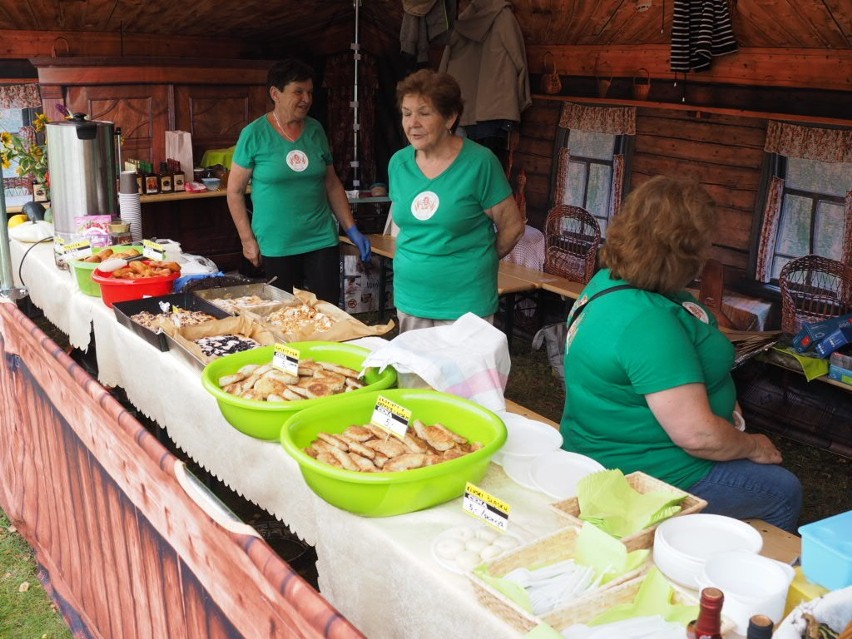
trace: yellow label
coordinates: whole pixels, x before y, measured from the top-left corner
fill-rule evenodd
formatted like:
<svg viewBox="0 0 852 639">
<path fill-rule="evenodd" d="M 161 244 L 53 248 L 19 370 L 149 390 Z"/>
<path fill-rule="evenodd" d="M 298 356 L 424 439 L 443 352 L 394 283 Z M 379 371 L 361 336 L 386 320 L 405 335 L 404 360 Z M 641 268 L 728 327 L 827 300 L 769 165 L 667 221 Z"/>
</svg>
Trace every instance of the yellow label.
<svg viewBox="0 0 852 639">
<path fill-rule="evenodd" d="M 276 343 L 274 347 L 273 359 L 272 363 L 273 367 L 293 375 L 298 375 L 300 352 L 294 348 L 281 343 Z"/>
<path fill-rule="evenodd" d="M 463 510 L 468 513 L 503 531 L 508 529 L 508 520 L 511 508 L 509 504 L 497 498 L 471 483 L 467 482 L 463 499 Z"/>
<path fill-rule="evenodd" d="M 390 432 L 399 437 L 405 437 L 412 414 L 410 410 L 379 394 L 371 419 L 371 423 Z"/>
<path fill-rule="evenodd" d="M 165 258 L 165 249 L 162 245 L 150 240 L 143 240 L 143 256 L 150 259 L 161 261 Z"/>
</svg>

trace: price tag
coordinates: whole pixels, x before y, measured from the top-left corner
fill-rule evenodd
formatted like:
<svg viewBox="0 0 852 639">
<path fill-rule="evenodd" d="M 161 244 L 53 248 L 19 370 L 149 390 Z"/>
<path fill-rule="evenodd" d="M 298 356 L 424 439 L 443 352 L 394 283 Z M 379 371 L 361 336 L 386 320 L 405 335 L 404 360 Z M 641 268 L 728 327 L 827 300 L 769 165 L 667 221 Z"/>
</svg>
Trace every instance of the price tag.
<svg viewBox="0 0 852 639">
<path fill-rule="evenodd" d="M 404 437 L 407 431 L 408 425 L 412 414 L 410 410 L 380 395 L 377 400 L 371 419 L 371 423 L 390 432 L 399 437 Z"/>
<path fill-rule="evenodd" d="M 89 240 L 83 240 L 64 244 L 64 255 L 67 260 L 76 260 L 85 258 L 92 255 L 92 248 Z"/>
<path fill-rule="evenodd" d="M 163 246 L 150 240 L 143 240 L 143 256 L 149 259 L 160 261 L 164 261 L 166 252 Z"/>
<path fill-rule="evenodd" d="M 278 369 L 290 374 L 298 376 L 300 352 L 296 349 L 280 343 L 276 343 L 274 349 L 272 364 L 274 368 Z"/>
<path fill-rule="evenodd" d="M 508 529 L 508 519 L 511 508 L 509 504 L 500 500 L 467 481 L 463 501 L 463 510 L 504 532 Z"/>
</svg>

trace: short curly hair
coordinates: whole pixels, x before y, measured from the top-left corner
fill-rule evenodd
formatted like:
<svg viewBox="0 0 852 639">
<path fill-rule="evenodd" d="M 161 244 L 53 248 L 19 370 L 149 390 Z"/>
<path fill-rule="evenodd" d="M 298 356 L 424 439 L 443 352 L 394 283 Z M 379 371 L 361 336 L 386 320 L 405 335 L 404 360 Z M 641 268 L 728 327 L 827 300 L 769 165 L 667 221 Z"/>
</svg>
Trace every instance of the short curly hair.
<svg viewBox="0 0 852 639">
<path fill-rule="evenodd" d="M 622 209 L 610 224 L 605 244 L 601 253 L 601 262 L 610 269 L 613 278 L 622 279 L 639 288 L 662 293 L 672 293 L 683 289 L 694 279 L 709 256 L 716 227 L 715 203 L 707 192 L 695 181 L 657 175 L 632 191 L 626 199 Z"/>
<path fill-rule="evenodd" d="M 439 113 L 445 118 L 449 118 L 455 114 L 457 116 L 451 128 L 451 132 L 455 133 L 461 118 L 464 106 L 460 86 L 453 76 L 447 73 L 436 72 L 428 69 L 421 69 L 409 75 L 398 83 L 396 88 L 397 106 L 400 110 L 404 96 L 417 95 L 428 99 Z"/>
<path fill-rule="evenodd" d="M 273 86 L 282 91 L 286 85 L 292 82 L 303 82 L 309 80 L 313 80 L 315 73 L 313 68 L 303 61 L 296 58 L 288 58 L 272 65 L 268 70 L 266 87 L 268 92 Z"/>
</svg>

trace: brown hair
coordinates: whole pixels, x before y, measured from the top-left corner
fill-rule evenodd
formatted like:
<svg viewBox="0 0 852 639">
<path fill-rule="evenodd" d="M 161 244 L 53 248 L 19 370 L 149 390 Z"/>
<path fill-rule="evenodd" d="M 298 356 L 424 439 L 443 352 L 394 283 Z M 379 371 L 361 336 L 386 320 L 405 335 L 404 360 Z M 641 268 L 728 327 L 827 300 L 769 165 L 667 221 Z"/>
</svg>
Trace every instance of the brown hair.
<svg viewBox="0 0 852 639">
<path fill-rule="evenodd" d="M 417 95 L 428 99 L 439 113 L 445 118 L 451 118 L 455 113 L 457 117 L 451 128 L 451 132 L 454 133 L 459 123 L 463 110 L 463 102 L 460 88 L 457 81 L 450 74 L 437 72 L 427 69 L 422 69 L 411 74 L 399 82 L 396 87 L 397 107 L 401 109 L 401 104 L 404 97 L 412 95 Z"/>
<path fill-rule="evenodd" d="M 707 192 L 695 181 L 658 176 L 646 182 L 629 194 L 622 209 L 610 224 L 605 245 L 601 254 L 602 263 L 610 268 L 613 278 L 624 279 L 636 287 L 662 293 L 671 293 L 682 289 L 694 278 L 709 255 L 716 226 L 715 204 Z"/>
</svg>

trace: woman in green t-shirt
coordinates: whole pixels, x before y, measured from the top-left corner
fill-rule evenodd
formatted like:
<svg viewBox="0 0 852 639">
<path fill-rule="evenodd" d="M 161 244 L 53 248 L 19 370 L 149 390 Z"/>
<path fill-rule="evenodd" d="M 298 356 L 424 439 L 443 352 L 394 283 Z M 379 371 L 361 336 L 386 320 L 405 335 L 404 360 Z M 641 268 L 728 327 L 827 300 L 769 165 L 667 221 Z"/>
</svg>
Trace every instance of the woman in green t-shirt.
<svg viewBox="0 0 852 639">
<path fill-rule="evenodd" d="M 490 321 L 497 309 L 497 271 L 499 259 L 511 251 L 524 232 L 524 224 L 499 161 L 489 149 L 455 134 L 463 106 L 459 85 L 452 76 L 424 69 L 413 73 L 397 85 L 397 97 L 402 116 L 402 126 L 410 145 L 394 154 L 389 165 L 389 181 L 393 220 L 399 228 L 394 261 L 394 296 L 400 322 L 400 331 L 451 323 L 469 311 Z"/>
<path fill-rule="evenodd" d="M 566 449 L 588 455 L 609 468 L 619 468 L 625 473 L 642 471 L 708 501 L 706 512 L 742 518 L 756 517 L 793 532 L 802 504 L 802 487 L 795 475 L 780 466 L 781 453 L 765 435 L 737 429 L 744 426 L 731 373 L 735 350 L 710 311 L 684 290 L 699 272 L 710 251 L 717 218 L 713 201 L 697 183 L 658 176 L 634 190 L 610 225 L 602 257 L 605 267 L 592 278 L 569 316 L 564 364 L 566 397 L 561 426 Z"/>
<path fill-rule="evenodd" d="M 308 289 L 322 299 L 335 304 L 339 303 L 339 249 L 338 222 L 359 250 L 362 260 L 370 260 L 370 243 L 356 227 L 344 189 L 334 170 L 327 138 L 320 124 L 307 115 L 313 100 L 313 68 L 298 60 L 289 59 L 271 66 L 267 78 L 267 89 L 273 104 L 272 110 L 244 127 L 237 142 L 227 188 L 228 205 L 242 243 L 244 257 L 256 267 L 262 266 L 267 277 L 275 277 L 274 286 L 291 291 L 294 286 Z M 250 220 L 244 197 L 250 179 L 252 184 L 251 198 L 253 210 Z"/>
</svg>

